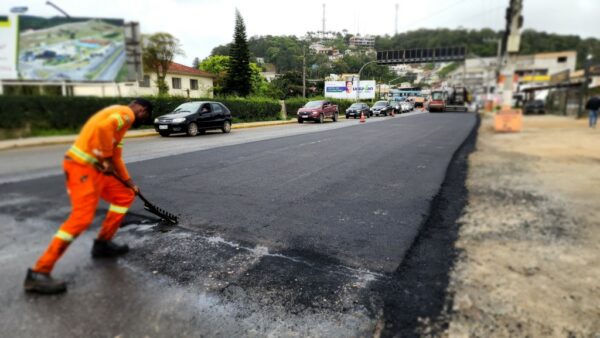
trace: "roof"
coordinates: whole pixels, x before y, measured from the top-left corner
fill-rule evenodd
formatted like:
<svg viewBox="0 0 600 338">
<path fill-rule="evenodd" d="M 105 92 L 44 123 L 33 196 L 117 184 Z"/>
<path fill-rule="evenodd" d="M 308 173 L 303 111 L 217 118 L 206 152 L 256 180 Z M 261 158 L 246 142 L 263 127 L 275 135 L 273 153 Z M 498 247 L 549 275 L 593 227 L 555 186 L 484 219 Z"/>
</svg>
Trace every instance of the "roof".
<svg viewBox="0 0 600 338">
<path fill-rule="evenodd" d="M 178 63 L 172 62 L 167 73 L 171 74 L 188 75 L 193 76 L 206 77 L 215 78 L 216 76 L 215 74 L 197 69 L 195 68 L 186 66 Z"/>
<path fill-rule="evenodd" d="M 577 52 L 575 51 L 563 51 L 559 52 L 549 52 L 537 53 L 532 55 L 536 58 L 552 58 L 564 56 L 576 56 Z"/>
</svg>

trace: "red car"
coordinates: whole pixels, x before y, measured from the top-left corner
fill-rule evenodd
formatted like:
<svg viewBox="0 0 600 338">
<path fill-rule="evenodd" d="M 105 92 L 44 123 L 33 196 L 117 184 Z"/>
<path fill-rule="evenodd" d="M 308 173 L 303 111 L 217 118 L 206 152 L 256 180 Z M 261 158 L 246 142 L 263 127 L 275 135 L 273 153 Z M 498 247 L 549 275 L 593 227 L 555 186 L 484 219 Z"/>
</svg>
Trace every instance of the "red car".
<svg viewBox="0 0 600 338">
<path fill-rule="evenodd" d="M 331 118 L 335 123 L 338 119 L 339 113 L 337 105 L 331 103 L 331 102 L 323 100 L 316 101 L 310 101 L 297 111 L 297 117 L 298 123 L 302 123 L 307 120 L 314 121 L 318 123 L 323 123 L 325 118 Z"/>
</svg>

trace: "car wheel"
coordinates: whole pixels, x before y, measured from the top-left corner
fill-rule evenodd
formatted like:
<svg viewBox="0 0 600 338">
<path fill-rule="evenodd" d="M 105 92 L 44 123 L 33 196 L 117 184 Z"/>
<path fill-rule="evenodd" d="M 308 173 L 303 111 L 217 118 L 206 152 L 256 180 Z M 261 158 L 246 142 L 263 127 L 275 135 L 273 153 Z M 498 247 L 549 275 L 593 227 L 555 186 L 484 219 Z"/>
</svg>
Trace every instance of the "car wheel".
<svg viewBox="0 0 600 338">
<path fill-rule="evenodd" d="M 334 113 L 332 118 L 333 122 L 337 122 L 338 120 L 338 114 L 340 113 L 336 112 Z"/>
<path fill-rule="evenodd" d="M 321 124 L 324 122 L 324 116 L 325 115 L 321 114 L 320 113 L 319 118 L 317 122 Z"/>
<path fill-rule="evenodd" d="M 346 115 L 346 119 L 349 119 L 349 115 Z"/>
<path fill-rule="evenodd" d="M 304 121 L 303 119 L 299 118 L 297 119 L 298 123 L 302 124 Z"/>
<path fill-rule="evenodd" d="M 221 129 L 223 133 L 230 133 L 231 129 L 231 122 L 229 121 L 224 121 Z"/>
<path fill-rule="evenodd" d="M 187 133 L 188 136 L 197 136 L 199 132 L 199 130 L 197 124 L 194 122 L 192 122 L 188 124 L 186 133 Z"/>
<path fill-rule="evenodd" d="M 160 136 L 165 137 L 171 136 L 170 135 L 170 133 L 168 132 L 159 132 Z"/>
</svg>

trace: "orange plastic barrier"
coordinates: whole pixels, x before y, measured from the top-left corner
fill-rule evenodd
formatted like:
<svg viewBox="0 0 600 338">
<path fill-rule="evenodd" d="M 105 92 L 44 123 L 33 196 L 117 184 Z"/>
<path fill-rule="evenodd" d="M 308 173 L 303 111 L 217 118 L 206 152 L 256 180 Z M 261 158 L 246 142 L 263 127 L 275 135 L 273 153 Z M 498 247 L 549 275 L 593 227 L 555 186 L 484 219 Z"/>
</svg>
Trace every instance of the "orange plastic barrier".
<svg viewBox="0 0 600 338">
<path fill-rule="evenodd" d="M 495 116 L 494 126 L 495 132 L 517 132 L 521 131 L 522 127 L 522 120 L 523 122 L 522 111 L 519 109 L 512 109 L 510 110 L 505 110 L 497 112 Z"/>
</svg>

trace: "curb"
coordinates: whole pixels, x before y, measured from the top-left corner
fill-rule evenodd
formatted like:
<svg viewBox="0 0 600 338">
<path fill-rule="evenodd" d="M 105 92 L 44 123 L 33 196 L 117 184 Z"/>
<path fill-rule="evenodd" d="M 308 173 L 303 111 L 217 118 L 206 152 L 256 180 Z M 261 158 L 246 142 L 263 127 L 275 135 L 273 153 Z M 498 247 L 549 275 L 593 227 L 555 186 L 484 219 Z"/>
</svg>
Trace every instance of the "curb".
<svg viewBox="0 0 600 338">
<path fill-rule="evenodd" d="M 35 137 L 0 141 L 0 151 L 19 148 L 51 145 L 66 144 L 74 142 L 77 136 L 78 135 L 64 135 L 66 136 L 42 137 Z M 237 123 L 232 125 L 232 129 L 242 129 L 262 127 L 282 125 L 296 123 L 296 120 L 289 120 L 287 121 L 269 121 L 259 122 Z M 153 129 L 147 129 L 149 130 L 137 131 L 132 131 L 134 133 L 126 134 L 124 138 L 137 138 L 153 136 L 157 136 L 159 134 Z"/>
</svg>

